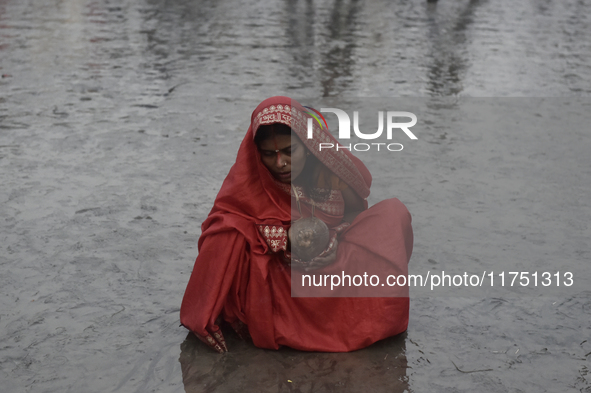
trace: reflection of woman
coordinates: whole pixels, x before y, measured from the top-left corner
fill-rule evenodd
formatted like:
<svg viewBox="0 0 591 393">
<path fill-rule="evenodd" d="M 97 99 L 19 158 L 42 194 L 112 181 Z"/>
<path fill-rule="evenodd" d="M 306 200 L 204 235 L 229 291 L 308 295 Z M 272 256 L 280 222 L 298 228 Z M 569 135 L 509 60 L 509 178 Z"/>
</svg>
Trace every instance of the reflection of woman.
<svg viewBox="0 0 591 393">
<path fill-rule="evenodd" d="M 365 166 L 346 150 L 319 150 L 319 142 L 337 143 L 327 131 L 315 126 L 313 138 L 307 139 L 307 115 L 299 103 L 286 97 L 273 97 L 262 102 L 253 113 L 249 130 L 239 150 L 236 162 L 224 182 L 208 218 L 202 225 L 203 232 L 199 242 L 199 253 L 181 307 L 181 323 L 209 345 L 221 352 L 228 350 L 218 325 L 219 318 L 229 322 L 241 336 L 250 335 L 256 346 L 276 349 L 281 345 L 303 350 L 341 352 L 362 348 L 382 339 L 405 331 L 408 323 L 409 295 L 406 288 L 398 289 L 393 297 L 378 297 L 383 286 L 350 286 L 334 291 L 330 286 L 307 288 L 300 286 L 302 274 L 339 275 L 388 274 L 405 275 L 412 248 L 412 232 L 409 213 L 398 199 L 385 200 L 367 209 L 367 201 L 371 177 Z M 321 219 L 330 228 L 330 240 L 325 250 L 310 261 L 291 259 L 289 239 L 291 221 L 313 215 Z M 289 269 L 290 261 L 293 266 L 304 269 Z"/>
<path fill-rule="evenodd" d="M 180 346 L 180 354 L 179 359 L 185 393 L 257 391 L 261 392 L 308 391 L 378 392 L 401 393 L 410 391 L 407 373 L 409 367 L 406 355 L 406 335 L 402 334 L 385 340 L 380 344 L 365 350 L 346 354 L 336 353 L 321 353 L 311 354 L 292 350 L 276 351 L 260 351 L 253 347 L 239 341 L 234 337 L 228 337 L 228 344 L 237 352 L 232 359 L 233 363 L 239 362 L 239 367 L 228 366 L 228 362 L 220 361 L 216 354 L 203 353 L 202 344 L 191 333 Z M 339 387 L 334 390 L 330 387 Z"/>
</svg>

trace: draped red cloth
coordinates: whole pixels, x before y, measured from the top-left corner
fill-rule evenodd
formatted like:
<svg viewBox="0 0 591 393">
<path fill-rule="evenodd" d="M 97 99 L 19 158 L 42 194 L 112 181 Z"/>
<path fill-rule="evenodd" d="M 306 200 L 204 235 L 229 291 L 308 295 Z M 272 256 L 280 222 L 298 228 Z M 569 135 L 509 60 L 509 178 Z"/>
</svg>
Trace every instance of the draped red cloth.
<svg viewBox="0 0 591 393">
<path fill-rule="evenodd" d="M 257 347 L 277 349 L 283 345 L 302 350 L 313 351 L 345 352 L 363 348 L 379 340 L 404 332 L 408 324 L 409 308 L 408 287 L 399 287 L 394 295 L 390 291 L 388 297 L 353 297 L 358 296 L 378 296 L 378 292 L 366 293 L 358 287 L 332 291 L 325 287 L 305 288 L 297 295 L 318 297 L 292 297 L 292 281 L 299 284 L 302 274 L 358 274 L 382 271 L 405 275 L 412 250 L 413 240 L 410 213 L 398 199 L 385 200 L 364 211 L 356 217 L 352 224 L 339 234 L 337 258 L 333 264 L 310 273 L 293 270 L 284 262 L 283 251 L 272 252 L 257 228 L 259 224 L 287 226 L 300 215 L 292 210 L 292 195 L 276 181 L 262 163 L 253 139 L 256 130 L 260 124 L 282 123 L 290 125 L 311 152 L 329 169 L 364 199 L 369 195 L 371 176 L 365 166 L 347 150 L 318 151 L 320 141 L 338 142 L 327 131 L 314 124 L 314 139 L 306 138 L 306 111 L 298 102 L 286 97 L 273 97 L 262 102 L 253 113 L 249 129 L 239 149 L 236 161 L 225 180 L 208 217 L 202 225 L 202 234 L 199 240 L 199 253 L 181 305 L 181 323 L 204 341 L 221 352 L 226 349 L 218 324 L 219 317 L 230 323 L 243 335 L 247 332 Z M 319 206 L 315 214 L 332 229 L 341 225 L 342 215 Z M 310 213 L 310 205 L 302 203 L 302 216 Z"/>
</svg>

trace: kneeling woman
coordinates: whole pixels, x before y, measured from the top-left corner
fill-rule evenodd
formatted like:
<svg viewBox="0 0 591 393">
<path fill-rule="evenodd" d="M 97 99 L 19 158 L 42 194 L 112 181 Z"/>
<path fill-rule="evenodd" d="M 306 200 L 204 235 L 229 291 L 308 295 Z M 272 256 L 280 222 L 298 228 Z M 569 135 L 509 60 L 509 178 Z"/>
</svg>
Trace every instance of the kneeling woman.
<svg viewBox="0 0 591 393">
<path fill-rule="evenodd" d="M 307 135 L 308 113 L 299 103 L 287 97 L 272 97 L 262 102 L 253 113 L 250 127 L 240 147 L 236 161 L 225 180 L 208 217 L 202 225 L 198 256 L 181 307 L 181 323 L 203 341 L 220 352 L 228 351 L 218 323 L 223 320 L 231 324 L 241 337 L 250 336 L 257 347 L 277 349 L 282 345 L 309 351 L 345 352 L 363 348 L 379 340 L 404 332 L 408 326 L 409 302 L 407 287 L 385 285 L 387 277 L 406 275 L 413 242 L 410 213 L 398 199 L 385 200 L 368 209 L 366 200 L 371 183 L 371 176 L 365 166 L 347 150 L 319 149 L 319 143 L 338 143 L 327 130 L 314 123 L 312 139 Z M 292 223 L 299 219 L 313 216 L 325 223 L 329 233 L 320 253 L 297 255 L 295 243 L 307 239 L 310 229 L 292 230 Z M 370 283 L 367 276 L 378 276 Z"/>
</svg>

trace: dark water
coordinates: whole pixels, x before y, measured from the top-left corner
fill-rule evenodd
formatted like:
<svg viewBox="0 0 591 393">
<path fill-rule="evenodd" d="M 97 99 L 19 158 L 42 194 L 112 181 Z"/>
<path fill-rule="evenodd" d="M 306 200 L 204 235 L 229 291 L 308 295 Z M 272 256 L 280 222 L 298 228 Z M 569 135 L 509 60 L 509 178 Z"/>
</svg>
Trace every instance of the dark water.
<svg viewBox="0 0 591 393">
<path fill-rule="evenodd" d="M 579 0 L 551 1 L 395 1 L 255 1 L 238 4 L 227 1 L 34 1 L 0 0 L 0 345 L 0 380 L 5 391 L 42 392 L 147 392 L 266 391 L 270 392 L 383 391 L 590 392 L 591 322 L 590 259 L 591 179 L 589 116 L 591 88 L 591 3 Z M 352 354 L 325 354 L 259 350 L 229 335 L 231 353 L 221 356 L 210 352 L 178 325 L 179 305 L 195 258 L 200 228 L 246 130 L 252 109 L 264 98 L 279 94 L 320 100 L 347 97 L 414 97 L 430 121 L 423 134 L 393 163 L 395 169 L 372 167 L 376 197 L 397 196 L 412 212 L 416 243 L 410 272 L 509 270 L 574 271 L 576 286 L 524 291 L 498 288 L 487 292 L 444 293 L 413 290 L 409 332 Z M 469 97 L 503 97 L 478 102 Z M 469 124 L 481 124 L 481 132 L 472 132 Z"/>
</svg>

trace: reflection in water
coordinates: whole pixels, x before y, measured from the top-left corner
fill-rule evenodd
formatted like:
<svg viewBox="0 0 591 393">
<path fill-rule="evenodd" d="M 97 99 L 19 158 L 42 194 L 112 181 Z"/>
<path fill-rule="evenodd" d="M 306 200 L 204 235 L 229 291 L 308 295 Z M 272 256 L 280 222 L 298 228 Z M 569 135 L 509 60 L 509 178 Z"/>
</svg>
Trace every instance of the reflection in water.
<svg viewBox="0 0 591 393">
<path fill-rule="evenodd" d="M 346 89 L 353 80 L 352 70 L 355 65 L 355 59 L 352 53 L 356 47 L 356 16 L 359 12 L 359 7 L 358 0 L 345 1 L 341 0 L 335 0 L 328 25 L 329 37 L 328 45 L 330 45 L 329 49 L 323 56 L 322 75 L 321 80 L 323 97 L 333 96 Z"/>
<path fill-rule="evenodd" d="M 444 23 L 440 23 L 440 19 L 437 14 L 437 5 L 433 3 L 427 4 L 428 28 L 428 39 L 432 46 L 429 56 L 430 62 L 428 69 L 428 89 L 432 95 L 439 95 L 443 96 L 459 94 L 463 89 L 462 78 L 468 66 L 467 33 L 468 27 L 473 23 L 473 15 L 480 0 L 470 0 L 460 12 L 453 19 L 450 28 Z M 447 22 L 449 18 L 444 18 L 442 22 Z"/>
<path fill-rule="evenodd" d="M 181 345 L 180 361 L 186 393 L 251 391 L 262 392 L 309 392 L 313 391 L 332 392 L 359 392 L 386 391 L 394 393 L 408 391 L 406 348 L 406 334 L 401 335 L 384 340 L 365 349 L 349 353 L 311 353 L 298 351 L 288 348 L 283 348 L 277 351 L 256 348 L 252 344 L 241 341 L 232 333 L 225 334 L 231 351 L 223 355 L 214 353 L 190 333 Z"/>
<path fill-rule="evenodd" d="M 345 91 L 353 85 L 354 79 L 353 70 L 356 64 L 354 51 L 357 47 L 359 36 L 357 29 L 357 20 L 360 10 L 358 0 L 336 0 L 327 10 L 309 0 L 302 2 L 290 0 L 285 3 L 286 22 L 284 26 L 290 44 L 286 46 L 287 56 L 293 60 L 289 67 L 292 77 L 297 80 L 300 86 L 315 86 L 314 77 L 310 75 L 317 69 L 317 77 L 321 90 L 320 94 L 324 97 L 334 96 Z M 317 63 L 316 58 L 320 59 Z"/>
<path fill-rule="evenodd" d="M 314 24 L 316 16 L 316 11 L 313 2 L 309 0 L 302 2 L 295 0 L 285 1 L 285 13 L 287 17 L 285 25 L 286 32 L 289 42 L 286 55 L 293 59 L 288 66 L 293 78 L 298 81 L 301 86 L 313 86 L 313 80 L 310 75 L 314 69 L 314 58 L 312 48 L 316 47 Z"/>
</svg>

